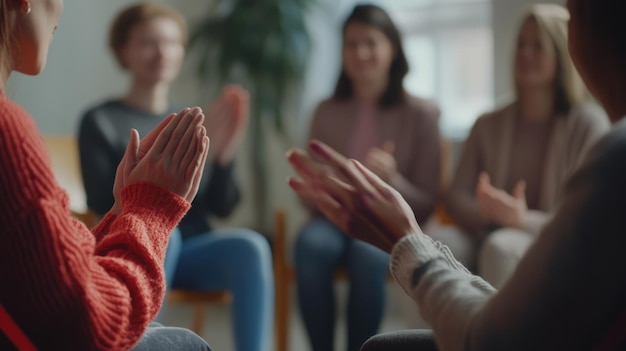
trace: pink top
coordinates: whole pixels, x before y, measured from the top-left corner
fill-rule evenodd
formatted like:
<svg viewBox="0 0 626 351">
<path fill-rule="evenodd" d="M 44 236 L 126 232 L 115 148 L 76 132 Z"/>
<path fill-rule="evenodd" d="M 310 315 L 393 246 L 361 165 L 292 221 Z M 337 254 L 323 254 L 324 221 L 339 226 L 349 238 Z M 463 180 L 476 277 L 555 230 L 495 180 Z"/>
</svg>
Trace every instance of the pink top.
<svg viewBox="0 0 626 351">
<path fill-rule="evenodd" d="M 376 105 L 372 102 L 359 102 L 357 106 L 357 111 L 354 129 L 349 141 L 347 155 L 352 158 L 356 159 L 363 162 L 369 151 L 375 147 L 380 147 L 381 143 L 379 133 L 379 127 L 376 112 Z"/>
</svg>

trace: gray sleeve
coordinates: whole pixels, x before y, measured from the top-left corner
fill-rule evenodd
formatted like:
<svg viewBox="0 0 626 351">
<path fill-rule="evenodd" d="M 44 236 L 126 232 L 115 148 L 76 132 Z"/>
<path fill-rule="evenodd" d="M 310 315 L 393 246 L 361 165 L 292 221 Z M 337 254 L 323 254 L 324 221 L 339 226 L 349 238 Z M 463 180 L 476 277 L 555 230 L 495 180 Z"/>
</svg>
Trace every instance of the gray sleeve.
<svg viewBox="0 0 626 351">
<path fill-rule="evenodd" d="M 626 129 L 622 128 L 604 141 L 590 153 L 589 159 L 567 184 L 563 204 L 522 259 L 512 277 L 500 291 L 492 296 L 476 288 L 466 274 L 447 265 L 441 260 L 431 266 L 409 293 L 417 302 L 424 317 L 433 327 L 441 351 L 462 350 L 574 350 L 591 349 L 596 341 L 626 309 L 626 280 L 623 273 L 626 269 L 626 257 L 623 253 L 626 237 L 623 233 L 626 223 L 623 211 L 626 206 L 626 140 Z M 391 268 L 402 273 L 395 275 L 405 287 L 408 269 L 414 269 L 433 255 L 435 246 L 422 243 L 407 245 L 408 240 L 399 242 L 405 249 L 395 248 L 391 262 L 418 262 L 410 266 L 396 265 Z"/>
</svg>

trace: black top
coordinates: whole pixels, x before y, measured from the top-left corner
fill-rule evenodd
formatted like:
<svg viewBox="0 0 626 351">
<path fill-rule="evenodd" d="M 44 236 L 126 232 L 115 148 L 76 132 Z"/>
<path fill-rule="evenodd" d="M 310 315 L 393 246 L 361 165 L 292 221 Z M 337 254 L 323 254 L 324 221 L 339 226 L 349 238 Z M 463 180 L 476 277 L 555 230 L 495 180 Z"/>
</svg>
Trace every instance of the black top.
<svg viewBox="0 0 626 351">
<path fill-rule="evenodd" d="M 103 215 L 110 210 L 114 202 L 112 191 L 117 167 L 123 156 L 130 137 L 130 129 L 135 127 L 142 139 L 168 115 L 180 111 L 172 106 L 165 114 L 153 114 L 130 107 L 118 100 L 112 100 L 90 109 L 82 116 L 79 131 L 79 142 L 80 160 L 88 207 L 99 215 Z M 234 167 L 232 163 L 225 167 L 215 163 L 207 161 L 197 195 L 192 203 L 192 207 L 179 225 L 183 238 L 209 231 L 210 227 L 208 220 L 210 215 L 225 217 L 230 214 L 239 201 L 240 193 L 234 177 Z"/>
</svg>

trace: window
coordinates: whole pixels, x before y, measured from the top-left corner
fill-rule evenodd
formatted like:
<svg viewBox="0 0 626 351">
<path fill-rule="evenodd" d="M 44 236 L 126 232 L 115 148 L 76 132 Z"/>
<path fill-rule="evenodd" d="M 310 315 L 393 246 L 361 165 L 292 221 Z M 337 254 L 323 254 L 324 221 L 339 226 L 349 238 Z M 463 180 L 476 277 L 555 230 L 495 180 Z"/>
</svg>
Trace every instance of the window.
<svg viewBox="0 0 626 351">
<path fill-rule="evenodd" d="M 493 42 L 489 0 L 387 0 L 383 4 L 391 13 L 403 34 L 404 46 L 411 70 L 405 81 L 405 86 L 410 93 L 435 100 L 440 106 L 442 113 L 440 124 L 443 134 L 450 139 L 461 139 L 465 137 L 478 116 L 493 107 Z"/>
</svg>

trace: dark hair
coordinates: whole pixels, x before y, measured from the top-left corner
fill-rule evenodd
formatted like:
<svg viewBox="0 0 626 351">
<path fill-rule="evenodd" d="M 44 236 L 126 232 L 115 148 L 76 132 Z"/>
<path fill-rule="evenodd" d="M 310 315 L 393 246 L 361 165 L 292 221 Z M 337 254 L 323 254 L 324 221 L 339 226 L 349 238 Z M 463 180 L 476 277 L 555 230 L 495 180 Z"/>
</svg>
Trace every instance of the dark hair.
<svg viewBox="0 0 626 351">
<path fill-rule="evenodd" d="M 406 94 L 403 85 L 404 78 L 409 71 L 409 67 L 402 45 L 400 33 L 388 14 L 381 8 L 377 6 L 368 4 L 356 5 L 343 24 L 343 34 L 350 22 L 359 22 L 374 27 L 383 32 L 391 43 L 395 53 L 395 57 L 390 64 L 388 86 L 379 101 L 380 106 L 387 107 L 403 102 L 406 98 Z M 348 99 L 353 97 L 353 89 L 352 82 L 346 73 L 343 67 L 335 89 L 333 97 L 337 99 Z"/>
<path fill-rule="evenodd" d="M 120 54 L 121 50 L 127 42 L 131 29 L 137 25 L 144 23 L 156 18 L 167 18 L 176 22 L 181 30 L 183 38 L 183 44 L 185 45 L 187 41 L 187 25 L 185 19 L 178 11 L 161 4 L 148 2 L 144 2 L 133 5 L 126 8 L 119 13 L 114 20 L 109 35 L 109 45 L 114 53 L 117 60 L 121 67 L 125 67 L 121 59 Z"/>
</svg>

